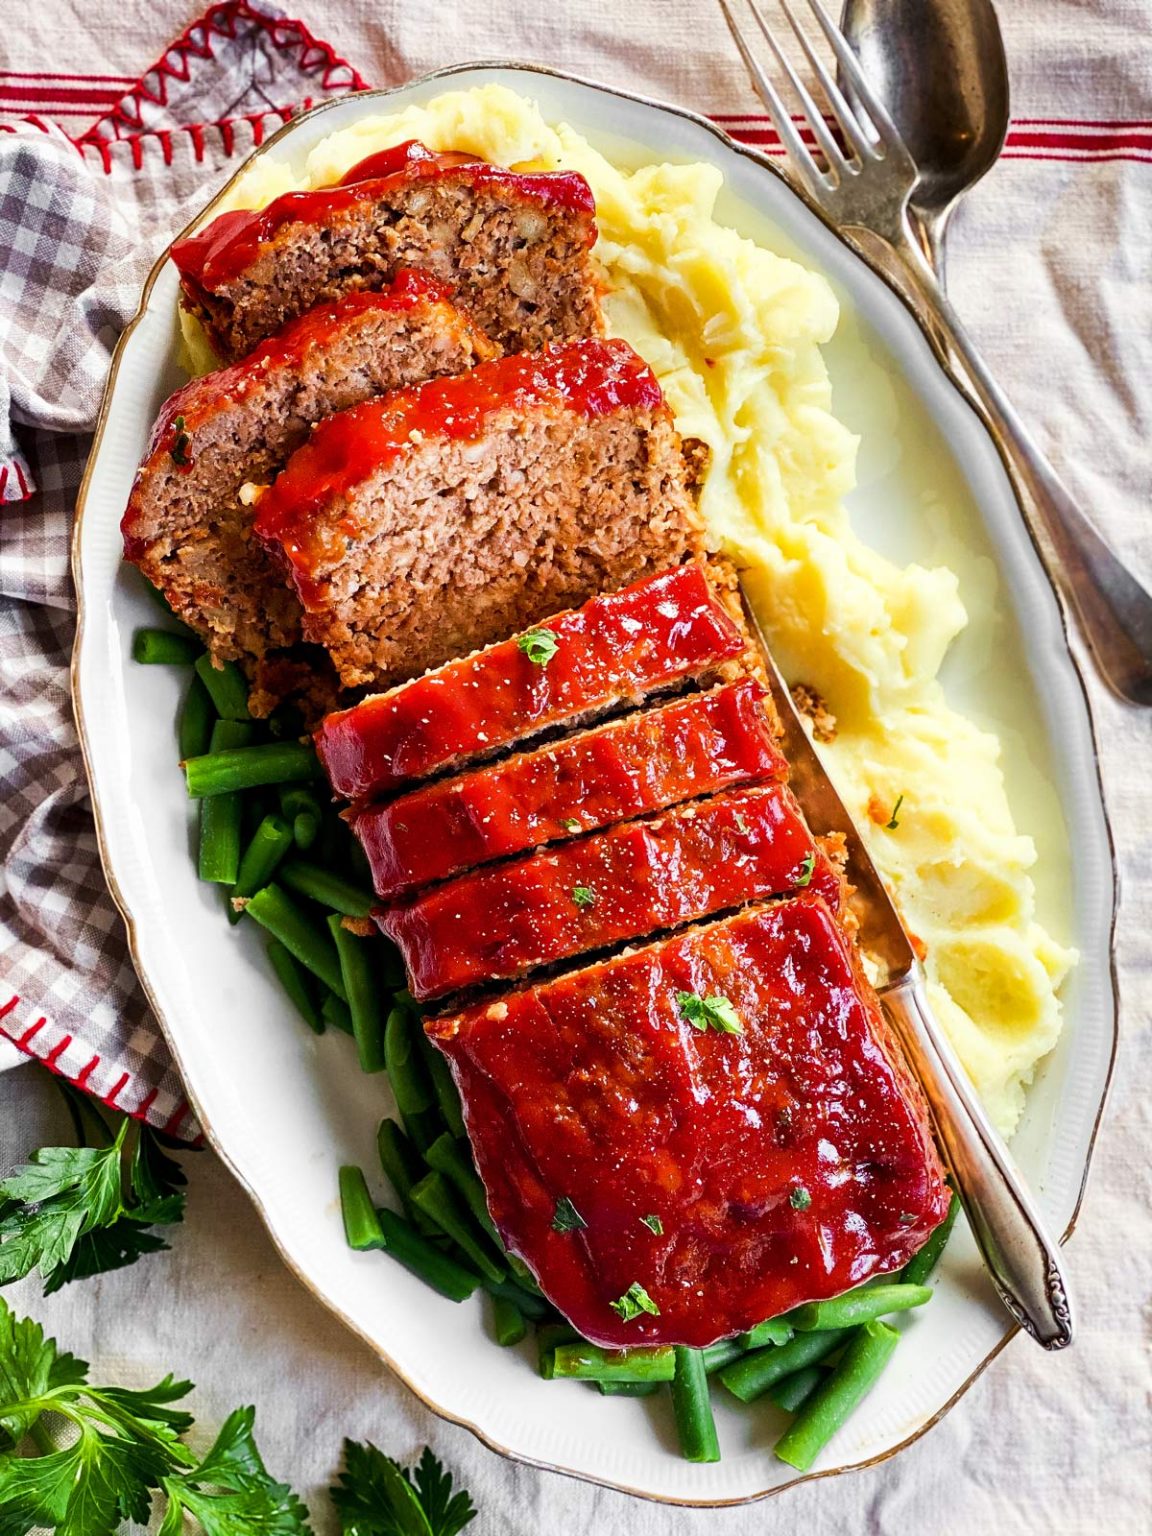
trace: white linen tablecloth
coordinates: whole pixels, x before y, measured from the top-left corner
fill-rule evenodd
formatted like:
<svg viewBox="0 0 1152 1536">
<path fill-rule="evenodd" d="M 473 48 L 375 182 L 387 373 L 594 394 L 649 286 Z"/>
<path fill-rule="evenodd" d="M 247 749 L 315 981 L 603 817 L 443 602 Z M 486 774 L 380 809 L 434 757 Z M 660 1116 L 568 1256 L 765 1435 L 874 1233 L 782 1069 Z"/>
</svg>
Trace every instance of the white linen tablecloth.
<svg viewBox="0 0 1152 1536">
<path fill-rule="evenodd" d="M 726 1536 L 758 1531 L 979 1536 L 1132 1536 L 1152 1528 L 1152 1436 L 1149 1412 L 1152 1094 L 1152 879 L 1152 717 L 1126 709 L 1092 685 L 1106 787 L 1120 857 L 1123 898 L 1118 957 L 1123 1009 L 1116 1082 L 1084 1211 L 1068 1255 L 1081 1318 L 1074 1349 L 1052 1358 L 1017 1338 L 940 1425 L 892 1462 L 846 1478 L 812 1484 L 750 1509 L 704 1513 L 667 1509 L 502 1462 L 462 1431 L 433 1418 L 285 1271 L 244 1196 L 209 1152 L 192 1159 L 189 1216 L 171 1252 L 44 1299 L 36 1282 L 9 1288 L 9 1301 L 41 1319 L 104 1380 L 145 1381 L 170 1369 L 199 1383 L 192 1405 L 207 1433 L 238 1403 L 255 1402 L 260 1442 L 272 1469 L 311 1496 L 330 1479 L 344 1434 L 370 1438 L 401 1457 L 428 1440 L 471 1490 L 482 1514 L 471 1531 L 645 1536 L 705 1529 Z M 960 209 L 950 237 L 950 290 L 991 363 L 1075 492 L 1146 580 L 1152 571 L 1152 162 L 1152 9 L 1145 0 L 1006 0 L 1001 9 L 1012 69 L 1016 130 L 1010 155 Z M 303 0 L 288 8 L 373 83 L 387 84 L 450 62 L 504 56 L 539 60 L 730 116 L 758 112 L 711 0 L 584 0 L 584 4 L 443 0 L 437 7 L 387 0 Z M 0 33 L 0 96 L 38 103 L 46 115 L 97 113 L 201 11 L 197 0 L 49 0 L 17 6 L 8 0 Z M 34 1068 L 0 1075 L 0 1167 L 50 1139 L 68 1140 L 66 1120 L 44 1075 Z"/>
</svg>

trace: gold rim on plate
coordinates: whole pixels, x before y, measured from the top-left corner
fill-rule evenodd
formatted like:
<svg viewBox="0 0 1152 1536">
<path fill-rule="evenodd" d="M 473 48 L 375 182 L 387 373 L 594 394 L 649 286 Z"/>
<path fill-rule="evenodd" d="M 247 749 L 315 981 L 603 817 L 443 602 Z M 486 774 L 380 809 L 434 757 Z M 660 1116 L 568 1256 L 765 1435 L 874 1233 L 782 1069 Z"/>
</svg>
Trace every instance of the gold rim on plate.
<svg viewBox="0 0 1152 1536">
<path fill-rule="evenodd" d="M 508 1460 L 662 1504 L 684 1508 L 730 1508 L 758 1502 L 810 1482 L 877 1466 L 897 1455 L 941 1421 L 1018 1332 L 1020 1327 L 1006 1315 L 1004 1335 L 945 1403 L 903 1440 L 869 1459 L 804 1474 L 785 1483 L 735 1498 L 686 1499 L 664 1495 L 558 1466 L 520 1453 L 493 1440 L 478 1424 L 450 1412 L 426 1396 L 397 1365 L 390 1355 L 311 1281 L 281 1243 L 259 1194 L 239 1171 L 188 1081 L 178 1043 L 139 960 L 135 923 L 111 866 L 98 791 L 93 781 L 83 707 L 77 685 L 79 658 L 86 614 L 80 556 L 81 530 L 92 473 L 102 442 L 120 365 L 127 343 L 146 312 L 151 292 L 169 255 L 170 245 L 155 263 L 146 279 L 137 311 L 117 342 L 102 400 L 91 450 L 77 498 L 71 541 L 71 565 L 77 600 L 77 625 L 70 672 L 73 709 L 88 782 L 100 856 L 111 895 L 125 923 L 128 946 L 138 978 L 170 1048 L 186 1092 L 212 1148 L 253 1203 L 279 1256 L 305 1289 L 367 1345 L 428 1410 L 441 1419 L 469 1430 L 483 1445 Z M 768 171 L 899 299 L 928 341 L 928 331 L 921 317 L 879 262 L 844 235 L 821 209 L 762 152 L 738 142 L 707 118 L 690 110 L 563 71 L 519 61 L 483 60 L 439 69 L 395 88 L 357 93 L 358 101 L 382 103 L 399 93 L 463 74 L 487 70 L 514 71 L 556 79 L 673 115 L 704 129 L 727 149 Z M 1094 718 L 1081 664 L 1070 641 L 1068 614 L 1063 597 L 1048 577 L 1043 560 L 1038 560 L 1056 599 L 1064 641 L 1085 706 L 1112 873 L 1112 903 L 1109 933 L 1109 965 L 1111 1044 L 1105 1081 L 1084 1158 L 1084 1165 L 1072 1215 L 1059 1241 L 1065 1244 L 1075 1230 L 1113 1077 L 1118 1044 L 1118 992 L 1115 939 L 1119 891 L 1114 841 L 1103 791 Z M 173 244 L 207 219 L 253 162 L 297 129 L 301 123 L 348 104 L 344 95 L 321 104 L 286 123 L 247 158 L 204 209 L 173 240 Z M 936 359 L 936 365 L 967 403 L 956 371 Z M 987 431 L 1007 471 L 1007 458 L 996 432 Z"/>
</svg>

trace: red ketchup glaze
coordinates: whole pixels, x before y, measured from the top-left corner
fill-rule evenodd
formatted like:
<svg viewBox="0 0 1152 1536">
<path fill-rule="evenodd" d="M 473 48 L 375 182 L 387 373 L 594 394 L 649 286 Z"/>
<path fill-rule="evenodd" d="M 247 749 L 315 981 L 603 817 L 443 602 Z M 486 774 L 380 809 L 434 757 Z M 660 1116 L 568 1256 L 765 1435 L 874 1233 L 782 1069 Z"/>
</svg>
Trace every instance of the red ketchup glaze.
<svg viewBox="0 0 1152 1536">
<path fill-rule="evenodd" d="M 354 506 L 344 506 L 339 516 L 331 515 L 333 506 L 386 465 L 407 456 L 425 439 L 477 440 L 494 413 L 513 411 L 518 415 L 541 408 L 573 411 L 592 418 L 627 409 L 656 409 L 664 402 L 660 386 L 648 367 L 627 343 L 617 340 L 584 339 L 552 346 L 540 353 L 512 355 L 486 362 L 466 373 L 438 379 L 367 402 L 324 419 L 293 457 L 260 503 L 255 523 L 257 535 L 281 547 L 290 564 L 300 597 L 306 609 L 321 600 L 317 574 L 346 558 L 347 540 L 361 533 Z"/>
<path fill-rule="evenodd" d="M 260 210 L 236 210 L 220 214 L 204 228 L 172 246 L 170 255 L 184 280 L 209 293 L 235 280 L 259 258 L 263 246 L 287 225 L 296 223 L 329 226 L 339 215 L 361 204 L 381 200 L 406 182 L 456 179 L 475 186 L 492 188 L 518 200 L 595 215 L 595 202 L 585 178 L 574 172 L 519 173 L 456 154 L 434 155 L 413 141 L 360 163 L 338 185 L 284 194 Z M 589 217 L 588 245 L 595 243 L 595 224 Z M 383 173 L 372 175 L 368 171 L 378 161 Z"/>
<path fill-rule="evenodd" d="M 744 636 L 717 598 L 701 566 L 692 562 L 542 621 L 556 639 L 557 652 L 545 666 L 532 662 L 513 637 L 326 718 L 315 735 L 317 750 L 336 795 L 362 801 L 472 757 L 484 756 L 525 737 L 594 710 L 642 698 L 649 690 L 701 672 L 744 651 Z"/>
<path fill-rule="evenodd" d="M 815 843 L 793 796 L 782 784 L 733 790 L 706 801 L 683 805 L 655 819 L 632 822 L 487 870 L 473 871 L 419 895 L 410 902 L 375 912 L 377 925 L 401 950 L 413 994 L 420 1002 L 497 980 L 511 980 L 578 955 L 647 937 L 762 898 L 809 887 L 838 908 L 839 878 Z"/>
<path fill-rule="evenodd" d="M 948 1195 L 923 1106 L 903 1067 L 894 1064 L 875 996 L 855 970 L 847 942 L 821 898 L 809 894 L 748 912 L 425 1026 L 451 1063 L 493 1218 L 508 1248 L 529 1264 L 546 1295 L 586 1338 L 610 1348 L 664 1343 L 702 1347 L 806 1301 L 826 1298 L 906 1262 L 945 1216 Z M 739 1035 L 692 1028 L 676 1000 L 682 992 L 729 998 L 744 1029 Z M 623 1322 L 609 1303 L 640 1283 L 660 1310 Z M 560 1198 L 571 1200 L 586 1226 L 557 1233 L 551 1223 Z M 649 1214 L 660 1217 L 662 1236 L 642 1223 Z"/>
<path fill-rule="evenodd" d="M 478 865 L 721 790 L 741 782 L 783 777 L 787 768 L 762 703 L 766 690 L 752 679 L 615 721 L 564 741 L 416 789 L 391 802 L 361 811 L 352 826 L 368 857 L 377 895 L 388 899 Z"/>
</svg>

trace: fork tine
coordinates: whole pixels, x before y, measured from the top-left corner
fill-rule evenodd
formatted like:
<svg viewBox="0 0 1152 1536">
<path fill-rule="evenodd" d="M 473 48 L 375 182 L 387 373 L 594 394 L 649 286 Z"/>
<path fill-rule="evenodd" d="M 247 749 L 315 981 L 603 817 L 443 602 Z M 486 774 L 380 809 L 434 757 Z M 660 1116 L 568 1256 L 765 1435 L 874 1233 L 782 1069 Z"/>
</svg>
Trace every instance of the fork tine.
<svg viewBox="0 0 1152 1536">
<path fill-rule="evenodd" d="M 799 22 L 788 0 L 778 0 L 784 13 L 847 141 L 861 162 L 870 157 L 875 158 L 876 147 L 859 122 L 858 117 L 840 89 L 835 78 L 816 53 L 806 32 Z"/>
<path fill-rule="evenodd" d="M 748 0 L 749 8 L 760 30 L 771 49 L 780 67 L 786 75 L 803 107 L 813 133 L 830 167 L 840 175 L 847 169 L 845 160 L 833 134 L 829 131 L 822 112 L 801 78 L 784 53 L 756 0 Z M 800 40 L 806 54 L 819 75 L 820 68 L 813 56 L 785 0 L 781 0 L 786 16 Z"/>
<path fill-rule="evenodd" d="M 885 106 L 868 81 L 856 57 L 840 30 L 827 14 L 821 0 L 807 0 L 853 92 L 866 111 L 884 148 L 906 150 L 900 135 Z"/>
<path fill-rule="evenodd" d="M 720 7 L 735 43 L 760 98 L 767 109 L 779 137 L 790 159 L 791 167 L 813 196 L 818 198 L 827 193 L 828 185 L 793 123 L 783 99 L 751 51 L 740 28 L 736 22 L 726 0 L 719 0 Z"/>
</svg>

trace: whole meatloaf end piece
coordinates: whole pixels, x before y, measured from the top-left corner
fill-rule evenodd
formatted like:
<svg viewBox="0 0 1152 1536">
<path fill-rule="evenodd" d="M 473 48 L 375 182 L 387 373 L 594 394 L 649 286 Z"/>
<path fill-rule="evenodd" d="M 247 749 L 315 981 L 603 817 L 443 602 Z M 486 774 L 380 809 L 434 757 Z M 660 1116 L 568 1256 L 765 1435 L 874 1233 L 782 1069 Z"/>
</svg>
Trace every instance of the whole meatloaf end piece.
<svg viewBox="0 0 1152 1536">
<path fill-rule="evenodd" d="M 809 888 L 840 909 L 840 875 L 812 837 L 797 802 L 783 784 L 737 789 L 675 808 L 658 817 L 629 822 L 489 869 L 475 870 L 373 914 L 379 927 L 401 949 L 412 994 L 421 1002 L 499 981 L 514 981 L 536 970 L 673 929 L 759 899 Z"/>
<path fill-rule="evenodd" d="M 783 778 L 788 768 L 777 741 L 777 724 L 770 698 L 758 680 L 748 679 L 617 719 L 566 739 L 413 790 L 389 802 L 364 808 L 352 818 L 353 829 L 368 857 L 376 893 L 387 900 L 471 868 L 747 782 Z"/>
<path fill-rule="evenodd" d="M 492 755 L 541 732 L 587 720 L 612 709 L 635 703 L 694 677 L 711 676 L 739 663 L 747 648 L 747 637 L 717 589 L 704 562 L 694 561 L 589 600 L 581 608 L 552 615 L 535 629 L 502 641 L 328 717 L 314 735 L 318 753 L 336 795 L 354 801 L 374 798 L 410 782 Z"/>
<path fill-rule="evenodd" d="M 125 558 L 138 566 L 219 659 L 250 660 L 300 641 L 300 606 L 293 587 L 252 530 L 255 508 L 247 504 L 241 488 L 266 483 L 308 436 L 314 421 L 385 391 L 444 373 L 458 373 L 493 355 L 492 345 L 451 301 L 441 285 L 420 273 L 406 272 L 386 292 L 353 294 L 307 313 L 238 365 L 195 379 L 167 401 L 154 427 L 149 453 L 140 467 L 122 523 Z"/>
<path fill-rule="evenodd" d="M 485 332 L 508 351 L 536 349 L 548 342 L 601 332 L 600 285 L 590 256 L 596 235 L 594 200 L 585 178 L 573 172 L 517 173 L 462 154 L 434 154 L 414 140 L 360 162 L 338 185 L 283 195 L 261 210 L 226 212 L 172 248 L 171 256 L 181 275 L 184 305 L 200 320 L 219 355 L 234 361 L 298 314 L 350 291 L 385 287 L 402 267 L 420 267 L 453 287 Z"/>
<path fill-rule="evenodd" d="M 545 1294 L 585 1338 L 607 1347 L 672 1344 L 702 1347 L 805 1302 L 826 1298 L 906 1263 L 945 1216 L 949 1196 L 923 1104 L 837 919 L 818 895 L 808 894 L 755 909 L 426 1024 L 426 1031 L 450 1062 L 493 1219 L 507 1247 L 530 1267 Z M 559 1202 L 571 1202 L 580 1222 L 555 1223 Z M 649 1311 L 627 1303 L 642 1293 Z"/>
<path fill-rule="evenodd" d="M 702 524 L 685 484 L 678 435 L 654 375 L 625 342 L 575 341 L 540 353 L 501 358 L 453 379 L 441 379 L 361 405 L 321 422 L 258 505 L 256 533 L 283 556 L 304 606 L 304 637 L 328 650 L 345 687 L 385 687 L 501 638 L 564 607 L 677 563 L 702 547 Z"/>
</svg>

